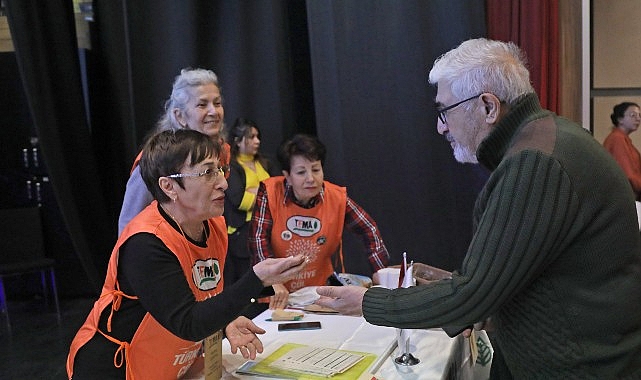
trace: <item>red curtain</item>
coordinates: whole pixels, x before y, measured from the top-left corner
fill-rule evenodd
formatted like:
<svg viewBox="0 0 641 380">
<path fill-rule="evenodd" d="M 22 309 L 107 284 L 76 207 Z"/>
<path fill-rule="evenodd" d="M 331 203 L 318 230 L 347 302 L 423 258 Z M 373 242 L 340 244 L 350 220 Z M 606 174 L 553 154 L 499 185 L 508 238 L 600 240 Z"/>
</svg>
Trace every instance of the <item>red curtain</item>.
<svg viewBox="0 0 641 380">
<path fill-rule="evenodd" d="M 558 21 L 558 0 L 486 0 L 487 34 L 490 39 L 506 41 L 511 41 L 520 46 L 527 55 L 532 83 L 540 99 L 542 106 L 554 112 L 559 113 L 559 49 L 560 43 Z"/>
</svg>

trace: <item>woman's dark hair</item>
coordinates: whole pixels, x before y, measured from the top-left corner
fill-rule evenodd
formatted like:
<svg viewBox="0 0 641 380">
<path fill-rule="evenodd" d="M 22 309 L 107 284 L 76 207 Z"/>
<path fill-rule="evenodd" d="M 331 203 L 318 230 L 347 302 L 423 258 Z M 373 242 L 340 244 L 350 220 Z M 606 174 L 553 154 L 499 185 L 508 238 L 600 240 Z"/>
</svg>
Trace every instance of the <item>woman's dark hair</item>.
<svg viewBox="0 0 641 380">
<path fill-rule="evenodd" d="M 186 160 L 190 158 L 188 165 L 192 167 L 209 157 L 219 157 L 221 150 L 219 143 L 214 141 L 206 135 L 198 131 L 187 129 L 162 131 L 152 136 L 145 144 L 140 162 L 141 175 L 152 196 L 161 203 L 167 202 L 171 199 L 159 188 L 158 179 L 161 177 L 179 173 Z M 182 178 L 175 178 L 176 182 L 184 189 Z"/>
<path fill-rule="evenodd" d="M 239 145 L 244 137 L 250 138 L 251 134 L 251 127 L 255 128 L 258 134 L 259 141 L 262 138 L 260 129 L 254 120 L 238 117 L 235 121 L 229 133 L 230 141 L 230 149 L 232 160 L 237 158 L 239 151 Z M 269 160 L 258 151 L 254 158 L 256 160 L 267 170 L 270 166 Z"/>
<path fill-rule="evenodd" d="M 625 112 L 630 106 L 634 106 L 639 107 L 639 105 L 635 103 L 631 102 L 624 102 L 614 106 L 613 111 L 613 112 L 610 116 L 611 120 L 615 127 L 619 124 L 619 119 L 624 117 L 625 116 Z"/>
<path fill-rule="evenodd" d="M 244 137 L 249 137 L 251 134 L 251 128 L 253 127 L 257 130 L 259 139 L 261 138 L 260 130 L 256 123 L 252 120 L 238 117 L 235 121 L 232 126 L 229 132 L 229 140 L 231 147 L 231 155 L 233 158 L 237 157 L 239 150 L 239 145 Z"/>
<path fill-rule="evenodd" d="M 321 160 L 321 165 L 324 164 L 326 153 L 325 145 L 319 141 L 316 137 L 304 134 L 297 134 L 290 139 L 284 142 L 280 147 L 278 151 L 278 159 L 282 169 L 290 173 L 291 158 L 294 156 L 300 155 L 311 161 Z"/>
</svg>

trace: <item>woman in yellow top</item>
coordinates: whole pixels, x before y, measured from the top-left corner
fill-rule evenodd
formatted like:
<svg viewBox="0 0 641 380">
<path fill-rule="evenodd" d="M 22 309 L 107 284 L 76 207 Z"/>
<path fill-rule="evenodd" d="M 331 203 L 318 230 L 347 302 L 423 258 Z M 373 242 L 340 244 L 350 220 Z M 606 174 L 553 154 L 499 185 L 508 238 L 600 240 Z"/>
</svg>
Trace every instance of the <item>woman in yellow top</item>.
<svg viewBox="0 0 641 380">
<path fill-rule="evenodd" d="M 229 139 L 231 148 L 230 175 L 226 192 L 224 214 L 227 225 L 229 244 L 226 264 L 224 269 L 225 285 L 231 285 L 251 267 L 250 258 L 247 242 L 250 221 L 259 183 L 274 174 L 273 167 L 267 159 L 261 155 L 259 151 L 261 139 L 260 129 L 254 121 L 243 118 L 237 118 L 229 131 Z"/>
</svg>

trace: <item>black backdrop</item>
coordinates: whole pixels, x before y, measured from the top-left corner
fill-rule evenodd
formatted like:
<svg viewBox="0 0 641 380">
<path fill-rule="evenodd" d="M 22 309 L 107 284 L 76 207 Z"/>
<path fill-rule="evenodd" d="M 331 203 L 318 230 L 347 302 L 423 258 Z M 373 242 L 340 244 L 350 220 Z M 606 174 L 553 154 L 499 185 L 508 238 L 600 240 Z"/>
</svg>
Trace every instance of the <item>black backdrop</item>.
<svg viewBox="0 0 641 380">
<path fill-rule="evenodd" d="M 92 49 L 77 55 L 71 0 L 6 0 L 7 10 L 18 66 L 30 111 L 52 179 L 53 188 L 78 261 L 66 260 L 70 274 L 61 280 L 74 285 L 77 291 L 98 291 L 115 236 L 117 217 L 129 168 L 143 138 L 157 120 L 173 79 L 181 67 L 203 67 L 213 69 L 221 79 L 227 124 L 239 116 L 255 119 L 262 128 L 264 153 L 273 154 L 279 143 L 294 132 L 316 133 L 327 146 L 326 179 L 348 187 L 349 194 L 377 220 L 395 264 L 406 250 L 410 259 L 453 270 L 459 265 L 471 236 L 471 212 L 474 199 L 487 175 L 480 167 L 455 163 L 448 143 L 436 133 L 436 116 L 432 106 L 435 90 L 427 84 L 427 74 L 435 58 L 467 38 L 485 35 L 484 0 L 250 1 L 94 0 L 94 21 L 90 23 Z M 358 243 L 346 238 L 347 270 L 370 275 L 365 259 L 352 253 L 360 252 Z M 85 104 L 82 83 L 83 69 L 89 104 Z"/>
</svg>

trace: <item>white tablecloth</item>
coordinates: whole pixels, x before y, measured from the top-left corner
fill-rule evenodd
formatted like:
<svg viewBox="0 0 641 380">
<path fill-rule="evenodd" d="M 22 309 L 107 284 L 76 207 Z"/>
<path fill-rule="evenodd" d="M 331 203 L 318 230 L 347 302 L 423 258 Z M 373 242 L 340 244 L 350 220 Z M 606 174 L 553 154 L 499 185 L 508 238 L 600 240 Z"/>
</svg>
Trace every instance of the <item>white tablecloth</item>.
<svg viewBox="0 0 641 380">
<path fill-rule="evenodd" d="M 336 315 L 305 314 L 303 321 L 320 321 L 323 327 L 318 330 L 304 330 L 281 332 L 277 331 L 278 322 L 266 321 L 271 315 L 270 309 L 253 319 L 255 323 L 266 330 L 266 334 L 259 336 L 264 346 L 264 352 L 257 356 L 256 361 L 266 357 L 286 343 L 295 343 L 373 353 L 379 356 L 369 369 L 377 379 L 393 380 L 402 379 L 441 380 L 445 371 L 450 354 L 453 350 L 455 340 L 448 337 L 441 329 L 421 330 L 412 330 L 411 347 L 413 355 L 422 361 L 417 365 L 408 368 L 404 372 L 399 372 L 394 363 L 393 359 L 401 354 L 395 346 L 397 329 L 369 324 L 364 318 Z M 234 371 L 246 361 L 240 354 L 232 354 L 227 340 L 223 340 L 223 379 L 250 379 L 257 380 L 266 378 L 233 374 Z M 189 378 L 194 379 L 205 379 L 202 373 Z"/>
</svg>

